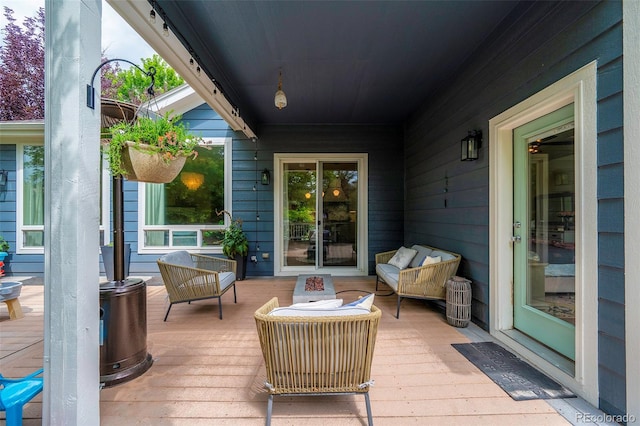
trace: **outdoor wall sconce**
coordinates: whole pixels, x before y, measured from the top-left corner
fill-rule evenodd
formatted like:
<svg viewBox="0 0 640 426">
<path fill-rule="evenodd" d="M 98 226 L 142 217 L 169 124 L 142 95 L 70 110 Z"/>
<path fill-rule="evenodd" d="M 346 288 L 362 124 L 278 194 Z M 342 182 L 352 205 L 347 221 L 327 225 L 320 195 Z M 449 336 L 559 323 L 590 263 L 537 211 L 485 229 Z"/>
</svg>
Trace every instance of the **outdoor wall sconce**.
<svg viewBox="0 0 640 426">
<path fill-rule="evenodd" d="M 478 153 L 479 149 L 482 139 L 482 135 L 481 131 L 472 130 L 468 132 L 468 136 L 461 140 L 461 161 L 472 161 L 478 159 Z"/>
<path fill-rule="evenodd" d="M 269 185 L 270 183 L 270 173 L 268 169 L 264 169 L 261 174 L 261 181 L 262 185 Z"/>
<path fill-rule="evenodd" d="M 7 184 L 8 178 L 8 171 L 6 170 L 0 170 L 0 187 L 4 188 Z"/>
</svg>

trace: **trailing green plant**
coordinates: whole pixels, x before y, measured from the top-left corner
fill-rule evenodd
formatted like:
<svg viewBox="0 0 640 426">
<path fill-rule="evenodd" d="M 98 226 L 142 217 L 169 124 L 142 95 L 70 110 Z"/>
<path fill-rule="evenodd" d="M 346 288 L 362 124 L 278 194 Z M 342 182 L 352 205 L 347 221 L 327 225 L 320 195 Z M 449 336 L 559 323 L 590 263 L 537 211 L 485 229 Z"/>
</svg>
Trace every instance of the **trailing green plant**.
<svg viewBox="0 0 640 426">
<path fill-rule="evenodd" d="M 126 147 L 128 142 L 134 142 L 133 149 L 140 149 L 141 143 L 149 146 L 144 151 L 152 154 L 157 153 L 161 154 L 163 159 L 168 162 L 180 156 L 196 158 L 197 154 L 196 148 L 203 139 L 190 132 L 181 120 L 181 114 L 171 117 L 167 114 L 156 118 L 144 117 L 138 117 L 135 121 L 119 123 L 109 128 L 110 139 L 104 148 L 108 158 L 111 173 L 115 176 L 126 173 L 122 166 L 122 152 Z"/>
<path fill-rule="evenodd" d="M 242 220 L 233 218 L 228 211 L 224 210 L 221 212 L 217 212 L 218 215 L 227 214 L 230 219 L 230 223 L 224 234 L 222 244 L 223 253 L 228 257 L 232 259 L 237 255 L 244 256 L 248 254 L 249 245 L 248 240 L 242 228 Z"/>
<path fill-rule="evenodd" d="M 8 252 L 10 248 L 10 246 L 8 242 L 1 236 L 0 237 L 0 252 Z"/>
</svg>

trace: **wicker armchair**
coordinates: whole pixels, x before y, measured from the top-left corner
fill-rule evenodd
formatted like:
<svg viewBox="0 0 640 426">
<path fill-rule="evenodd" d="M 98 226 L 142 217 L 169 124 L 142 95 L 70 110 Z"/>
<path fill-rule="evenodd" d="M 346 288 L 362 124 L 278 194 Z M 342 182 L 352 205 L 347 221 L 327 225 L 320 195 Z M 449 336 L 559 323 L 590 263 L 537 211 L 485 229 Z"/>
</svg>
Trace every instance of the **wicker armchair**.
<svg viewBox="0 0 640 426">
<path fill-rule="evenodd" d="M 166 321 L 173 304 L 213 298 L 217 298 L 219 305 L 219 318 L 222 319 L 222 309 L 221 296 L 233 287 L 234 297 L 234 303 L 237 303 L 235 283 L 236 277 L 236 261 L 229 259 L 188 253 L 187 251 L 177 251 L 165 255 L 158 259 L 157 263 L 166 289 L 168 293 L 170 304 L 163 319 Z"/>
<path fill-rule="evenodd" d="M 379 281 L 386 282 L 397 295 L 397 313 L 395 317 L 399 318 L 400 305 L 403 298 L 410 298 L 434 300 L 446 300 L 446 283 L 448 279 L 456 274 L 462 257 L 458 254 L 423 245 L 415 245 L 411 248 L 418 250 L 415 259 L 408 268 L 399 270 L 387 263 L 393 257 L 397 250 L 375 254 L 376 270 L 376 291 Z M 442 262 L 419 266 L 419 261 L 424 258 L 425 253 L 429 255 L 437 255 L 442 256 Z"/>
<path fill-rule="evenodd" d="M 332 316 L 274 316 L 268 314 L 278 306 L 278 298 L 273 298 L 255 312 L 256 325 L 266 367 L 266 385 L 269 390 L 266 424 L 270 425 L 274 395 L 289 395 L 364 394 L 369 425 L 373 425 L 370 401 L 368 393 L 372 381 L 370 375 L 372 360 L 381 312 L 375 305 L 363 314 L 349 315 L 345 313 Z"/>
</svg>

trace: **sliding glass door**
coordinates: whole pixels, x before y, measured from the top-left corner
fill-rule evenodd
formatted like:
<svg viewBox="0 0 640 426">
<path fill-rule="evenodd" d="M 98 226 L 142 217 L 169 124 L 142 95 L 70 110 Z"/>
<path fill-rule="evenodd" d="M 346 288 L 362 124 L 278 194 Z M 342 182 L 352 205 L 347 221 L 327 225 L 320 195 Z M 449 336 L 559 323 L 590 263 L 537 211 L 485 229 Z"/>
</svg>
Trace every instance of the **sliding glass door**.
<svg viewBox="0 0 640 426">
<path fill-rule="evenodd" d="M 276 208 L 277 224 L 276 229 L 278 245 L 278 267 L 275 273 L 289 274 L 322 270 L 328 273 L 351 275 L 362 273 L 366 262 L 361 260 L 364 254 L 359 255 L 359 248 L 366 244 L 366 233 L 362 231 L 367 227 L 362 221 L 366 215 L 362 207 L 362 171 L 365 157 L 362 155 L 352 158 L 324 154 L 325 158 L 281 158 L 278 169 L 277 192 L 282 197 L 277 197 Z"/>
</svg>

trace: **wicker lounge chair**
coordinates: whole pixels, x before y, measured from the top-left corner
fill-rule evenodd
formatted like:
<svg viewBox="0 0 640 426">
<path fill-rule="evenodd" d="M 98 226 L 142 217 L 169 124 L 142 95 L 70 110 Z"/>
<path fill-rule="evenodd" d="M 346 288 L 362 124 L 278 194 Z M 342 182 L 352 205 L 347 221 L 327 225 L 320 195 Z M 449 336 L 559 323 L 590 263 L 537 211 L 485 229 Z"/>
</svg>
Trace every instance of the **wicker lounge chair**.
<svg viewBox="0 0 640 426">
<path fill-rule="evenodd" d="M 397 250 L 375 254 L 376 270 L 376 292 L 380 281 L 387 283 L 397 295 L 397 309 L 396 318 L 399 318 L 400 305 L 403 298 L 409 298 L 433 300 L 446 300 L 446 283 L 449 278 L 455 275 L 461 260 L 461 255 L 451 252 L 424 245 L 415 245 L 410 248 L 417 251 L 407 268 L 401 269 L 387 263 L 396 254 Z M 420 262 L 428 255 L 441 257 L 441 262 L 424 265 Z"/>
<path fill-rule="evenodd" d="M 270 425 L 274 395 L 289 395 L 364 394 L 369 425 L 373 424 L 370 402 L 368 393 L 371 383 L 370 372 L 378 325 L 382 312 L 376 307 L 349 315 L 347 310 L 332 316 L 314 316 L 318 313 L 309 313 L 304 316 L 275 316 L 270 314 L 278 305 L 278 298 L 273 298 L 255 312 L 256 325 L 266 367 L 266 385 L 269 390 L 266 424 Z"/>
<path fill-rule="evenodd" d="M 173 304 L 213 298 L 217 298 L 219 305 L 219 318 L 222 319 L 222 309 L 221 296 L 232 287 L 234 294 L 234 303 L 237 303 L 235 283 L 236 277 L 236 261 L 229 259 L 188 253 L 187 251 L 177 251 L 162 256 L 157 262 L 164 284 L 169 296 L 170 304 L 163 319 L 166 321 Z"/>
</svg>

